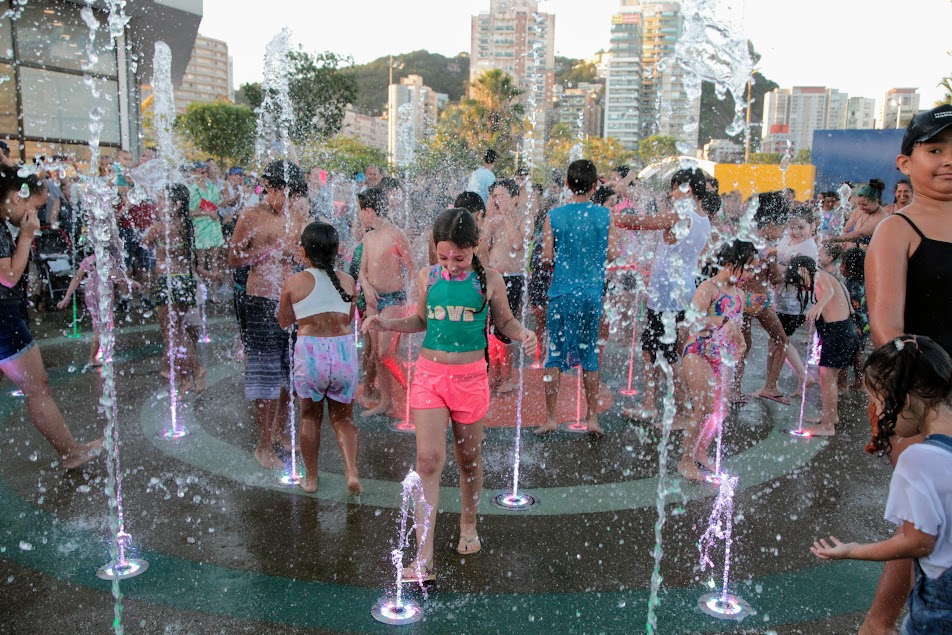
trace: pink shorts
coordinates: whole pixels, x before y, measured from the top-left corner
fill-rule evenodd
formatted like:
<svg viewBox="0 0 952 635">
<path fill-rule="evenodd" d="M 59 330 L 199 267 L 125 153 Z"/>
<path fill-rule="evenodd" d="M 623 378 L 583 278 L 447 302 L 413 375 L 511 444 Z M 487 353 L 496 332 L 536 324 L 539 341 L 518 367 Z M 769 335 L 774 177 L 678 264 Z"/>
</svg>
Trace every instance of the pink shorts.
<svg viewBox="0 0 952 635">
<path fill-rule="evenodd" d="M 448 409 L 452 420 L 464 424 L 472 424 L 483 418 L 488 411 L 490 394 L 486 362 L 482 360 L 462 365 L 453 365 L 443 364 L 419 357 L 416 363 L 416 369 L 410 393 L 410 407 L 414 409 L 431 409 L 444 408 Z"/>
</svg>

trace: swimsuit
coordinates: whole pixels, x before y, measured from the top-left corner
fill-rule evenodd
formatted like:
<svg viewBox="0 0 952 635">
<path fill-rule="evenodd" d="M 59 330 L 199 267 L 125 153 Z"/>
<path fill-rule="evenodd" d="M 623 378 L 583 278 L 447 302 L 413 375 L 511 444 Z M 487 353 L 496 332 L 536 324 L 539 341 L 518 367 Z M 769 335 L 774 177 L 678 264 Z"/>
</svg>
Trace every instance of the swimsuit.
<svg viewBox="0 0 952 635">
<path fill-rule="evenodd" d="M 711 335 L 697 335 L 684 349 L 682 357 L 691 354 L 697 355 L 709 363 L 716 376 L 719 372 L 723 353 L 734 355 L 734 345 L 726 341 L 724 328 L 726 324 L 714 330 Z M 708 311 L 708 317 L 727 317 L 729 321 L 737 322 L 740 318 L 742 311 L 742 301 L 739 293 L 732 295 L 721 293 L 714 301 Z"/>
<path fill-rule="evenodd" d="M 771 303 L 769 294 L 765 293 L 748 293 L 745 301 L 744 314 L 753 317 L 760 315 L 765 310 L 770 307 Z"/>
<path fill-rule="evenodd" d="M 395 291 L 378 295 L 377 309 L 379 312 L 391 306 L 402 306 L 406 304 L 407 298 L 406 291 L 401 289 Z"/>
<path fill-rule="evenodd" d="M 467 352 L 485 350 L 488 345 L 486 331 L 489 309 L 476 274 L 472 271 L 460 278 L 451 278 L 439 264 L 430 268 L 427 289 L 427 329 L 422 348 L 435 351 L 452 352 Z M 421 355 L 416 362 L 414 377 L 410 393 L 410 407 L 414 409 L 447 409 L 452 420 L 462 424 L 472 424 L 482 419 L 488 411 L 490 400 L 487 364 L 483 359 L 464 364 L 448 364 L 432 361 Z"/>
</svg>

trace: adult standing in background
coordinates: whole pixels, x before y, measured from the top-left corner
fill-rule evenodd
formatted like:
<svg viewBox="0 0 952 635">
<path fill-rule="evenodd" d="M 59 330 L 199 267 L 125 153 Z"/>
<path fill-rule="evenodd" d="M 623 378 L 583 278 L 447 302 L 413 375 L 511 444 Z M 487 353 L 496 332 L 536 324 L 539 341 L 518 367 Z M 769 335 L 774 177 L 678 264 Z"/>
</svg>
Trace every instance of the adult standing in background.
<svg viewBox="0 0 952 635">
<path fill-rule="evenodd" d="M 912 186 L 908 178 L 901 178 L 896 184 L 894 188 L 894 203 L 884 206 L 885 212 L 890 215 L 905 208 L 911 203 L 913 194 Z"/>
<path fill-rule="evenodd" d="M 196 248 L 198 252 L 199 270 L 206 270 L 211 289 L 216 289 L 223 283 L 225 266 L 224 237 L 219 212 L 222 201 L 222 190 L 216 183 L 208 178 L 208 167 L 206 163 L 198 161 L 193 164 L 192 171 L 193 180 L 189 185 L 190 197 L 189 210 L 193 216 Z"/>
<path fill-rule="evenodd" d="M 478 193 L 482 198 L 487 207 L 489 203 L 489 193 L 491 186 L 495 183 L 496 177 L 493 171 L 494 164 L 498 157 L 496 151 L 491 148 L 486 150 L 483 156 L 483 165 L 470 175 L 466 191 L 472 191 Z"/>
</svg>

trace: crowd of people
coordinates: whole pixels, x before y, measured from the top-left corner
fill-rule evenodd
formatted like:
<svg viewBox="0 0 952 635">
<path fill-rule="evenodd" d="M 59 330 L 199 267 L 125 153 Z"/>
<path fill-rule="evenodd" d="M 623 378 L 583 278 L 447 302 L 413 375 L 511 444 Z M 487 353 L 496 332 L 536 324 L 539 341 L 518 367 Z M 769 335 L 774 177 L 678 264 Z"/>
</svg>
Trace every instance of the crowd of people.
<svg viewBox="0 0 952 635">
<path fill-rule="evenodd" d="M 949 624 L 952 609 L 935 599 L 952 591 L 952 546 L 949 542 L 952 471 L 952 257 L 952 106 L 920 114 L 910 123 L 896 164 L 903 173 L 890 205 L 883 206 L 884 183 L 876 178 L 800 201 L 792 190 L 761 193 L 753 206 L 696 167 L 678 169 L 660 194 L 640 183 L 625 165 L 601 177 L 591 160 L 575 160 L 546 186 L 532 183 L 528 169 L 500 179 L 495 150 L 486 150 L 482 166 L 467 178 L 399 180 L 370 165 L 360 181 L 335 178 L 317 167 L 305 172 L 289 160 L 273 161 L 259 175 L 232 166 L 223 180 L 213 159 L 188 165 L 181 183 L 166 185 L 153 200 L 134 196 L 136 169 L 128 152 L 100 161 L 100 176 L 116 188 L 115 218 L 120 238 L 104 252 L 119 265 L 111 284 L 121 295 L 138 296 L 144 314 L 156 309 L 166 342 L 165 369 L 177 391 L 204 391 L 205 373 L 196 354 L 195 306 L 232 297 L 244 371 L 244 396 L 253 406 L 259 434 L 253 456 L 264 469 L 280 469 L 292 398 L 300 399 L 306 492 L 317 491 L 320 432 L 325 402 L 344 462 L 347 493 L 360 494 L 354 403 L 364 403 L 363 417 L 390 413 L 406 380 L 417 445 L 416 468 L 432 511 L 416 562 L 405 571 L 405 580 L 434 580 L 433 551 L 440 478 L 446 462 L 446 430 L 452 428 L 462 499 L 458 552 L 471 555 L 481 549 L 476 519 L 481 490 L 483 424 L 493 397 L 517 390 L 512 371 L 519 346 L 542 367 L 547 416 L 535 434 L 554 433 L 561 374 L 579 366 L 587 405 L 585 423 L 592 438 L 604 436 L 597 413 L 602 355 L 609 335 L 642 326 L 645 398 L 625 416 L 658 424 L 658 390 L 671 375 L 676 397 L 675 429 L 684 429 L 679 473 L 701 483 L 715 470 L 707 451 L 722 419 L 718 407 L 761 398 L 789 406 L 798 395 L 783 395 L 777 381 L 786 362 L 803 386 L 819 381 L 822 409 L 806 430 L 814 436 L 833 436 L 839 424 L 839 392 L 865 389 L 870 396 L 871 451 L 888 454 L 896 463 L 886 516 L 901 527 L 894 539 L 871 546 L 820 540 L 812 550 L 820 557 L 890 560 L 863 632 L 885 632 L 896 621 L 915 559 L 910 634 L 921 624 Z M 0 323 L 0 370 L 24 391 L 33 421 L 70 468 L 93 458 L 102 442 L 76 443 L 51 396 L 39 352 L 25 320 L 30 244 L 41 224 L 62 224 L 74 239 L 83 233 L 81 198 L 69 173 L 0 166 Z M 741 388 L 756 319 L 767 337 L 764 386 L 747 395 Z M 101 286 L 93 255 L 81 260 L 60 307 L 81 287 L 91 308 Z M 805 329 L 809 358 L 804 363 L 793 336 Z M 401 334 L 424 333 L 413 355 Z M 877 349 L 865 359 L 868 339 Z"/>
</svg>

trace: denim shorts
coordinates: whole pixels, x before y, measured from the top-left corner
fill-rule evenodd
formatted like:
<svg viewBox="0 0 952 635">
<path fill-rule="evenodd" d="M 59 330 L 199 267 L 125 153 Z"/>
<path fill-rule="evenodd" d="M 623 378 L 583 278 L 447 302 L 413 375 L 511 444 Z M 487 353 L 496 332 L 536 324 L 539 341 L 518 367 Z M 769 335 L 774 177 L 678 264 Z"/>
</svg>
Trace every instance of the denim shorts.
<svg viewBox="0 0 952 635">
<path fill-rule="evenodd" d="M 940 635 L 952 633 L 952 569 L 947 569 L 939 578 L 931 579 L 926 576 L 917 560 L 915 560 L 915 582 L 909 596 L 908 605 L 909 611 L 901 627 L 901 635 Z"/>
<path fill-rule="evenodd" d="M 18 304 L 0 304 L 0 363 L 14 361 L 34 347 L 36 343 L 25 320 L 25 310 Z"/>
</svg>

